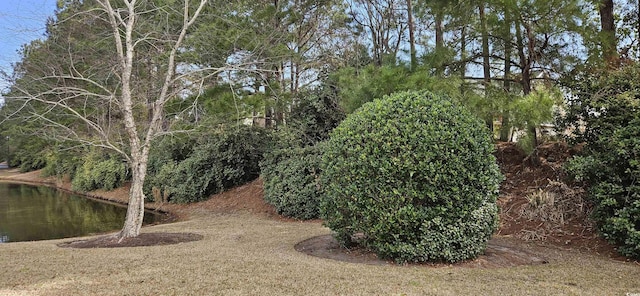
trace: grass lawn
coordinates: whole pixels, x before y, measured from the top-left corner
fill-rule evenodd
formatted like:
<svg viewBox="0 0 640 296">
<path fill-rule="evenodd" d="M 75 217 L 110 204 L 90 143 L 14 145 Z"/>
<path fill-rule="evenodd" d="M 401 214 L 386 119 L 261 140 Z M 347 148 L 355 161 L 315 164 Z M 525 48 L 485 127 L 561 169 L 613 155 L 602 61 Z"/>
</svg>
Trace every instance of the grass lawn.
<svg viewBox="0 0 640 296">
<path fill-rule="evenodd" d="M 203 240 L 173 245 L 145 247 L 89 249 L 61 248 L 58 244 L 79 239 L 8 243 L 0 244 L 0 295 L 280 295 L 629 295 L 640 294 L 640 263 L 614 260 L 594 252 L 582 252 L 553 244 L 545 244 L 523 241 L 510 236 L 500 238 L 512 241 L 521 249 L 544 258 L 550 263 L 541 265 L 494 268 L 473 268 L 454 266 L 433 267 L 427 266 L 370 265 L 344 262 L 313 257 L 296 251 L 294 245 L 308 238 L 331 233 L 318 222 L 299 222 L 285 221 L 265 210 L 261 182 L 254 182 L 213 197 L 208 201 L 187 206 L 167 204 L 149 206 L 162 208 L 178 215 L 184 220 L 175 223 L 143 227 L 143 233 L 160 232 L 186 232 L 203 235 Z M 41 182 L 38 172 L 24 173 L 0 171 L 0 178 L 11 181 Z M 93 195 L 120 202 L 127 201 L 127 188 L 122 188 L 109 192 L 94 192 Z"/>
<path fill-rule="evenodd" d="M 201 212 L 187 221 L 144 228 L 142 232 L 189 232 L 204 235 L 204 240 L 174 245 L 130 248 L 95 249 L 60 248 L 56 244 L 74 239 L 0 244 L 0 295 L 625 295 L 629 293 L 640 293 L 640 267 L 637 263 L 616 261 L 603 257 L 548 247 L 546 256 L 551 262 L 545 265 L 482 269 L 478 268 L 409 266 L 377 266 L 342 262 L 308 256 L 294 250 L 294 244 L 308 238 L 330 232 L 319 223 L 284 222 L 249 213 L 234 213 L 226 214 Z"/>
</svg>

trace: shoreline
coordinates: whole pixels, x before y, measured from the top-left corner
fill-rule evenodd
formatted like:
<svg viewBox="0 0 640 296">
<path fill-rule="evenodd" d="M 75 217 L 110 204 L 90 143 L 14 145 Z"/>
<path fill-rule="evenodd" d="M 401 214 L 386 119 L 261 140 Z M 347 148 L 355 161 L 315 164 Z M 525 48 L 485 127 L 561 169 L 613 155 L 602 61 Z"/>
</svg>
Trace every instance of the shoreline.
<svg viewBox="0 0 640 296">
<path fill-rule="evenodd" d="M 124 185 L 111 191 L 98 190 L 87 192 L 83 192 L 72 190 L 70 181 L 66 181 L 55 177 L 44 177 L 40 176 L 41 170 L 22 173 L 16 168 L 10 168 L 8 169 L 0 169 L 0 183 L 6 183 L 21 184 L 35 186 L 44 186 L 58 190 L 69 194 L 73 194 L 85 197 L 97 201 L 124 207 L 128 207 L 128 197 L 130 185 L 127 181 Z M 179 213 L 174 209 L 169 209 L 168 205 L 161 203 L 151 202 L 145 201 L 144 207 L 145 211 L 161 215 L 162 219 L 156 223 L 145 225 L 146 226 L 171 223 L 188 220 L 186 216 Z"/>
</svg>

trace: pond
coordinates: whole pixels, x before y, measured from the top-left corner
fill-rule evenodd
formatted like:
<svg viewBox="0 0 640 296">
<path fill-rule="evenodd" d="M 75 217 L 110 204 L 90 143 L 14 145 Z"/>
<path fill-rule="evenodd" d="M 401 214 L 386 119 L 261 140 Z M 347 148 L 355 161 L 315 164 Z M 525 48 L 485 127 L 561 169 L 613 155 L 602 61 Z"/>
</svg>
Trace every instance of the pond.
<svg viewBox="0 0 640 296">
<path fill-rule="evenodd" d="M 86 197 L 67 193 L 49 187 L 4 183 L 0 183 L 0 243 L 53 239 L 81 236 L 120 230 L 122 226 L 126 215 L 126 207 L 94 200 Z M 145 224 L 158 222 L 162 219 L 161 215 L 146 211 L 144 219 Z"/>
</svg>

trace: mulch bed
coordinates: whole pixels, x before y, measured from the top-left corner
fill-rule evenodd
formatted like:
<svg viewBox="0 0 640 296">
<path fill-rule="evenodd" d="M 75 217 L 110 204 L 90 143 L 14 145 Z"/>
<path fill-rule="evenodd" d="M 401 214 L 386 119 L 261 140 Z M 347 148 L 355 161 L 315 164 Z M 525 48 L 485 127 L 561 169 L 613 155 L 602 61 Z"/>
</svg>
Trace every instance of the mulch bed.
<svg viewBox="0 0 640 296">
<path fill-rule="evenodd" d="M 508 267 L 526 265 L 537 265 L 549 263 L 546 259 L 534 253 L 523 249 L 519 245 L 512 243 L 508 239 L 495 237 L 489 241 L 485 253 L 474 260 L 465 261 L 454 264 L 444 263 L 431 263 L 405 264 L 410 265 L 437 267 L 452 266 L 474 268 L 487 268 Z M 347 249 L 343 247 L 330 235 L 324 235 L 308 239 L 297 244 L 294 248 L 298 251 L 312 256 L 340 261 L 373 265 L 390 265 L 395 264 L 393 261 L 380 259 L 374 254 L 360 248 Z"/>
<path fill-rule="evenodd" d="M 75 241 L 58 244 L 59 247 L 68 248 L 111 248 L 132 247 L 151 246 L 170 245 L 201 240 L 203 236 L 198 234 L 188 233 L 142 233 L 137 237 L 131 238 L 127 238 L 120 240 L 113 235 L 103 236 L 92 239 Z"/>
</svg>

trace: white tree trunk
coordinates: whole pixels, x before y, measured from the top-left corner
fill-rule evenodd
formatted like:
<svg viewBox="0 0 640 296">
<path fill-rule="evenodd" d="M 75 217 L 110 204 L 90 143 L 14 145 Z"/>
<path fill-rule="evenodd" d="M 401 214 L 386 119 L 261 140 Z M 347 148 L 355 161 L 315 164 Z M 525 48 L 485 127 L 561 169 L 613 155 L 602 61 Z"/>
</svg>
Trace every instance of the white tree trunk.
<svg viewBox="0 0 640 296">
<path fill-rule="evenodd" d="M 147 165 L 147 161 L 134 161 L 131 167 L 132 171 L 132 182 L 130 190 L 128 207 L 124 225 L 118 236 L 121 240 L 125 238 L 138 236 L 143 223 L 144 213 L 144 200 L 145 198 L 143 190 L 143 186 L 146 174 Z"/>
</svg>

